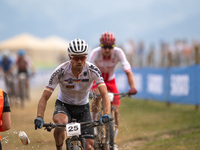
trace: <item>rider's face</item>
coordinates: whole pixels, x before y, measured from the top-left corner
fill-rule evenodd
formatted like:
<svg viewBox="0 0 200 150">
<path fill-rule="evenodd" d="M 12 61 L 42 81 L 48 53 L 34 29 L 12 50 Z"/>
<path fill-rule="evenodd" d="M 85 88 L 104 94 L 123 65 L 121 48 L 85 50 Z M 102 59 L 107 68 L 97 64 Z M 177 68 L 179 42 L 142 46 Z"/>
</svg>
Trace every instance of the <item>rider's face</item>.
<svg viewBox="0 0 200 150">
<path fill-rule="evenodd" d="M 72 64 L 72 69 L 78 71 L 78 72 L 82 71 L 83 66 L 85 65 L 86 59 L 87 58 L 86 55 L 73 55 L 70 57 Z"/>
<path fill-rule="evenodd" d="M 101 46 L 103 55 L 106 57 L 108 57 L 112 54 L 113 50 L 113 46 Z"/>
</svg>

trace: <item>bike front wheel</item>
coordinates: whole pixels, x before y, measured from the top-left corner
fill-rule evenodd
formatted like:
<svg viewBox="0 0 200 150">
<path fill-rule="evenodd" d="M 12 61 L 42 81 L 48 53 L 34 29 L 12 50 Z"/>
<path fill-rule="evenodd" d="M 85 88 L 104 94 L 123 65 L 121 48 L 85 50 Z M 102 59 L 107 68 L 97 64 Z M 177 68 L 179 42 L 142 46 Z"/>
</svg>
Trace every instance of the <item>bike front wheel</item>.
<svg viewBox="0 0 200 150">
<path fill-rule="evenodd" d="M 79 146 L 77 145 L 73 145 L 73 146 L 72 150 L 79 150 Z"/>
<path fill-rule="evenodd" d="M 106 138 L 105 145 L 105 149 L 114 150 L 114 119 L 113 117 L 114 109 L 112 106 L 110 117 L 113 118 L 113 120 L 106 124 Z"/>
</svg>

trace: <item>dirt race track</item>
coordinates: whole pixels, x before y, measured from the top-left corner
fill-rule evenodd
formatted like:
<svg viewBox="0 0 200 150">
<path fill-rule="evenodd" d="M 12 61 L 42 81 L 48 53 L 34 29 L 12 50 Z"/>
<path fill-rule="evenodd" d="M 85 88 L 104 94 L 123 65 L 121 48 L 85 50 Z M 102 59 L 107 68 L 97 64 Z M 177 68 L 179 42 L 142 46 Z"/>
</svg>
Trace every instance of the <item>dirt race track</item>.
<svg viewBox="0 0 200 150">
<path fill-rule="evenodd" d="M 37 106 L 38 101 L 41 95 L 44 88 L 41 87 L 37 88 L 31 89 L 31 98 L 30 100 L 26 100 L 25 107 L 24 109 L 21 109 L 19 104 L 16 104 L 18 105 L 12 103 L 11 108 L 11 117 L 12 125 L 10 130 L 1 133 L 2 141 L 2 145 L 3 149 L 8 150 L 17 150 L 15 149 L 22 150 L 36 149 L 39 150 L 55 150 L 54 138 L 53 137 L 53 132 L 48 132 L 42 129 L 38 130 L 34 130 L 34 119 L 36 118 Z M 55 99 L 57 95 L 57 90 L 51 95 L 53 96 L 49 99 L 47 107 L 45 112 L 45 116 L 44 118 L 45 122 L 52 122 L 52 116 L 54 109 L 54 105 Z M 18 136 L 19 132 L 20 131 L 25 131 L 25 132 L 28 136 L 30 140 L 30 144 L 25 146 L 21 142 Z M 124 145 L 120 145 L 119 149 L 124 149 L 128 150 L 129 145 L 132 145 L 132 142 L 128 142 L 128 143 Z"/>
</svg>

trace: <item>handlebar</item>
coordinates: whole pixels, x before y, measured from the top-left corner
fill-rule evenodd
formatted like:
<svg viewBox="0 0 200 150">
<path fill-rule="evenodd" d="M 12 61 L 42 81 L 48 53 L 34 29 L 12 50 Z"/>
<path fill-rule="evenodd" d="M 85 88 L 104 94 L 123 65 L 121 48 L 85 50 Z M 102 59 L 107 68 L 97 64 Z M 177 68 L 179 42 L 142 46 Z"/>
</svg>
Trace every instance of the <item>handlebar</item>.
<svg viewBox="0 0 200 150">
<path fill-rule="evenodd" d="M 59 128 L 63 130 L 66 130 L 61 127 L 66 127 L 66 124 L 55 124 L 57 123 L 54 124 L 50 122 L 51 123 L 44 123 L 43 126 L 44 127 L 46 128 L 43 130 L 47 130 L 49 133 L 52 129 L 56 128 Z M 100 125 L 100 120 L 93 120 L 95 121 L 81 122 L 80 124 L 82 129 L 84 126 L 85 129 L 84 130 L 87 128 L 92 127 L 96 127 Z M 111 117 L 109 121 L 111 121 L 114 119 L 112 118 Z M 103 122 L 105 121 L 103 120 L 102 120 Z M 73 122 L 72 120 L 71 124 Z"/>
<path fill-rule="evenodd" d="M 128 96 L 129 98 L 128 94 L 130 94 L 128 92 L 124 93 L 110 93 L 109 91 L 108 95 L 109 93 L 115 95 L 113 96 L 118 95 L 120 95 L 120 98 Z M 100 96 L 102 95 L 92 92 L 89 93 L 89 98 L 91 99 L 95 97 L 96 96 Z"/>
</svg>

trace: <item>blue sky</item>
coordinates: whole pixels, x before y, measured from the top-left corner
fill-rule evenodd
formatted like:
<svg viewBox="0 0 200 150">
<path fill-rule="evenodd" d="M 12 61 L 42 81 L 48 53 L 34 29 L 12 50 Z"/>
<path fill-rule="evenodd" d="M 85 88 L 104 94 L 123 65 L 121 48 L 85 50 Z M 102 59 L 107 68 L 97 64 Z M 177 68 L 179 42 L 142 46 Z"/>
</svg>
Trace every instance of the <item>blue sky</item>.
<svg viewBox="0 0 200 150">
<path fill-rule="evenodd" d="M 127 39 L 131 38 L 136 41 L 143 40 L 149 43 L 152 42 L 159 42 L 160 40 L 171 41 L 177 38 L 182 38 L 190 40 L 193 39 L 200 39 L 200 0 L 177 0 L 173 1 L 165 0 L 118 0 L 86 0 L 82 1 L 78 0 L 25 0 L 0 0 L 0 41 L 2 41 L 22 33 L 28 33 L 41 38 L 45 38 L 52 35 L 58 36 L 67 40 L 71 40 L 75 38 L 81 38 L 88 42 L 91 47 L 93 47 L 99 44 L 99 38 L 102 32 L 106 31 L 110 31 L 114 33 L 117 39 L 117 44 L 123 44 Z"/>
</svg>

